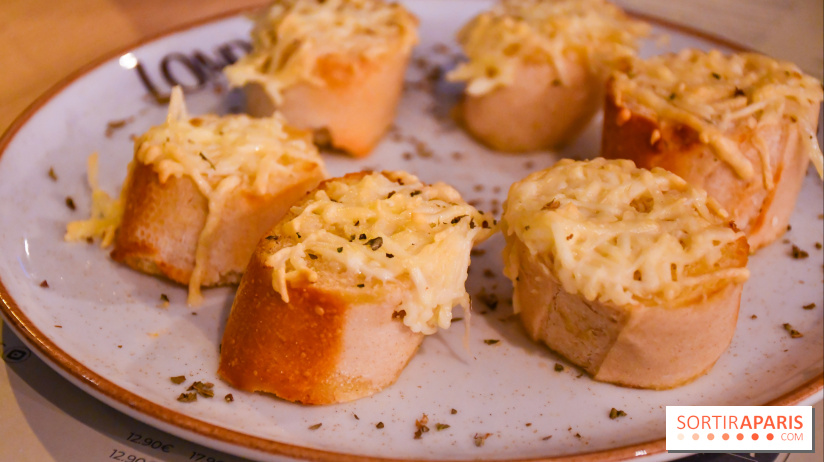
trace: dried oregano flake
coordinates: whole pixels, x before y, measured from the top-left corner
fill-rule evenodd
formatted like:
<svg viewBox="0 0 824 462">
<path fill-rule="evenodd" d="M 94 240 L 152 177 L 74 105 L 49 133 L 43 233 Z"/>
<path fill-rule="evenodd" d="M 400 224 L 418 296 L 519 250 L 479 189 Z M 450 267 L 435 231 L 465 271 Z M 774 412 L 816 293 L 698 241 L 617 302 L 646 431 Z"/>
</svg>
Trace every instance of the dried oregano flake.
<svg viewBox="0 0 824 462">
<path fill-rule="evenodd" d="M 617 409 L 613 407 L 610 411 L 609 414 L 609 418 L 613 420 L 627 415 L 625 411 L 621 410 L 617 410 Z"/>
</svg>

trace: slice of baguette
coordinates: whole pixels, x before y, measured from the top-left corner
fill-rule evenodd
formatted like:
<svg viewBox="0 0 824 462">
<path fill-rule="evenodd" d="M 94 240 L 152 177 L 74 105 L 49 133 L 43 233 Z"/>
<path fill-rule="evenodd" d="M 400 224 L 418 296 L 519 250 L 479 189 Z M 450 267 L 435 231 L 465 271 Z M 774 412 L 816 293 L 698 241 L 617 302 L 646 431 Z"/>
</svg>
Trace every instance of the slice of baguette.
<svg viewBox="0 0 824 462">
<path fill-rule="evenodd" d="M 457 108 L 456 117 L 471 135 L 493 149 L 508 152 L 520 152 L 559 147 L 575 139 L 599 109 L 603 99 L 603 78 L 592 72 L 587 65 L 577 60 L 565 59 L 564 67 L 567 74 L 567 83 L 562 84 L 556 67 L 549 63 L 519 63 L 514 67 L 512 84 L 479 95 L 467 94 Z"/>
<path fill-rule="evenodd" d="M 181 284 L 189 284 L 195 264 L 195 257 L 199 239 L 209 213 L 208 199 L 200 192 L 191 177 L 169 177 L 164 184 L 155 169 L 149 165 L 137 163 L 130 178 L 123 217 L 111 254 L 112 258 L 142 272 L 166 277 Z M 202 276 L 202 286 L 211 286 L 238 283 L 258 240 L 270 228 L 288 211 L 290 205 L 302 197 L 324 178 L 324 172 L 318 164 L 302 164 L 294 181 L 283 182 L 276 194 L 259 195 L 241 191 L 232 195 L 222 207 L 217 225 L 218 232 L 208 241 L 207 263 Z"/>
<path fill-rule="evenodd" d="M 510 250 L 518 255 L 520 281 L 515 285 L 514 300 L 526 331 L 533 340 L 542 342 L 586 371 L 596 380 L 637 388 L 666 389 L 681 386 L 707 373 L 730 344 L 735 332 L 743 283 L 729 284 L 708 293 L 704 299 L 687 303 L 681 301 L 665 305 L 649 304 L 635 307 L 587 299 L 564 290 L 541 256 L 531 254 L 522 243 L 518 243 Z M 734 265 L 745 266 L 747 259 L 747 242 L 743 237 L 724 250 Z"/>
<path fill-rule="evenodd" d="M 813 134 L 818 121 L 822 87 L 810 77 L 803 76 L 790 63 L 780 63 L 760 55 L 746 54 L 723 57 L 717 52 L 707 53 L 687 50 L 678 55 L 667 55 L 634 65 L 633 75 L 642 74 L 649 68 L 655 73 L 662 72 L 678 76 L 686 83 L 673 83 L 673 90 L 666 97 L 654 96 L 662 91 L 669 92 L 667 86 L 640 81 L 635 88 L 632 79 L 618 73 L 607 82 L 601 156 L 613 159 L 621 158 L 633 160 L 639 167 L 667 169 L 706 191 L 728 211 L 735 222 L 747 235 L 752 252 L 774 241 L 785 232 L 810 161 L 814 158 L 820 170 L 821 154 Z M 710 104 L 732 104 L 734 99 L 745 99 L 749 107 L 766 104 L 763 108 L 725 124 L 723 112 L 713 118 L 676 106 L 684 91 L 697 100 L 702 91 L 713 96 Z M 711 105 L 699 101 L 689 103 L 704 110 Z M 717 95 L 724 84 L 730 87 L 724 98 Z M 684 69 L 685 63 L 695 61 L 695 69 Z M 701 78 L 707 82 L 704 87 L 697 83 Z M 727 70 L 728 65 L 733 69 L 745 69 L 738 72 Z M 660 71 L 660 67 L 669 67 L 670 71 Z"/>
<path fill-rule="evenodd" d="M 510 152 L 519 152 L 561 147 L 577 137 L 601 106 L 605 81 L 611 69 L 622 68 L 637 51 L 639 38 L 649 33 L 649 26 L 628 16 L 617 7 L 603 0 L 502 0 L 474 18 L 461 29 L 457 37 L 468 59 L 446 75 L 448 80 L 467 82 L 463 99 L 455 109 L 456 119 L 472 136 L 493 149 Z"/>
<path fill-rule="evenodd" d="M 749 243 L 753 252 L 775 240 L 785 232 L 810 161 L 802 146 L 795 125 L 788 120 L 782 125 L 765 125 L 754 129 L 742 124 L 726 136 L 737 144 L 741 153 L 753 167 L 753 175 L 748 179 L 743 179 L 727 164 L 719 159 L 709 146 L 699 140 L 699 132 L 689 126 L 661 118 L 646 109 L 625 101 L 610 84 L 606 99 L 602 145 L 602 155 L 607 158 L 633 160 L 638 166 L 646 168 L 660 167 L 676 173 L 690 183 L 704 189 L 728 211 L 737 225 L 747 233 Z M 768 190 L 765 186 L 760 156 L 754 140 L 760 136 L 768 150 L 774 188 Z M 818 106 L 809 118 L 817 122 Z"/>
<path fill-rule="evenodd" d="M 507 243 L 504 251 L 505 273 L 514 283 L 513 303 L 530 338 L 543 343 L 592 375 L 594 379 L 630 387 L 664 389 L 680 386 L 707 372 L 729 345 L 735 330 L 742 288 L 747 276 L 748 243 L 744 235 L 725 221 L 724 215 L 702 191 L 696 190 L 674 175 L 661 169 L 650 172 L 635 168 L 631 162 L 597 159 L 587 162 L 562 161 L 551 168 L 533 174 L 512 186 L 504 210 L 502 225 Z"/>
<path fill-rule="evenodd" d="M 374 394 L 395 382 L 425 336 L 450 325 L 452 307 L 459 302 L 467 309 L 469 300 L 464 287 L 472 244 L 492 234 L 483 215 L 461 200 L 456 190 L 443 184 L 423 185 L 416 177 L 402 172 L 360 173 L 325 181 L 296 206 L 261 240 L 244 274 L 223 334 L 218 374 L 231 385 L 242 390 L 271 393 L 283 399 L 308 404 L 326 404 L 350 401 Z"/>
<path fill-rule="evenodd" d="M 403 88 L 404 76 L 412 48 L 417 42 L 417 18 L 401 5 L 380 0 L 344 0 L 329 2 L 314 0 L 287 0 L 274 3 L 258 15 L 251 34 L 253 47 L 249 54 L 224 70 L 230 85 L 244 89 L 248 113 L 254 116 L 267 116 L 278 110 L 296 127 L 313 131 L 317 144 L 343 150 L 356 157 L 367 156 L 392 123 Z"/>
<path fill-rule="evenodd" d="M 404 77 L 411 50 L 404 50 L 398 46 L 377 61 L 345 61 L 335 55 L 319 59 L 318 68 L 322 83 L 304 81 L 282 90 L 282 102 L 279 106 L 260 83 L 251 83 L 244 86 L 248 114 L 258 117 L 268 116 L 277 110 L 295 127 L 314 131 L 316 143 L 322 146 L 327 145 L 347 152 L 356 157 L 366 157 L 391 125 L 402 93 Z"/>
<path fill-rule="evenodd" d="M 200 287 L 237 283 L 260 236 L 283 216 L 292 204 L 317 185 L 326 175 L 322 160 L 306 132 L 287 126 L 279 116 L 256 120 L 245 115 L 218 116 L 211 114 L 190 118 L 186 110 L 181 88 L 174 87 L 166 122 L 153 127 L 135 140 L 134 158 L 118 204 L 122 213 L 111 254 L 113 259 L 150 274 L 165 276 L 173 281 L 189 285 L 188 304 L 197 305 L 201 302 Z"/>
</svg>

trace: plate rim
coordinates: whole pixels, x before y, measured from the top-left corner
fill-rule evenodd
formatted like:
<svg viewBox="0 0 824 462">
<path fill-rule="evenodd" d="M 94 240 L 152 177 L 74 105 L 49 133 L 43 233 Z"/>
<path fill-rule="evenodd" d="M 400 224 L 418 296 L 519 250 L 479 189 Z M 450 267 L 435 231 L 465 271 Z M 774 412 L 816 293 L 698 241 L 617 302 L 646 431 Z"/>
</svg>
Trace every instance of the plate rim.
<svg viewBox="0 0 824 462">
<path fill-rule="evenodd" d="M 105 404 L 129 415 L 131 411 L 168 425 L 169 429 L 161 429 L 188 440 L 193 435 L 203 440 L 200 444 L 220 450 L 209 443 L 217 441 L 246 450 L 252 450 L 272 455 L 314 460 L 370 461 L 377 462 L 451 462 L 464 459 L 418 459 L 373 457 L 295 445 L 255 436 L 206 422 L 157 404 L 125 389 L 96 373 L 61 349 L 24 314 L 0 277 L 0 316 L 24 342 L 34 349 L 39 358 L 62 376 L 97 399 L 106 398 Z M 259 9 L 262 5 L 236 8 L 160 31 L 104 54 L 71 72 L 51 86 L 20 113 L 0 136 L 0 159 L 18 133 L 38 111 L 73 83 L 119 55 L 179 33 Z M 615 448 L 557 456 L 514 459 L 466 459 L 496 462 L 574 461 L 579 462 L 602 462 L 631 459 L 635 457 L 666 454 L 665 439 L 661 438 Z M 626 8 L 625 13 L 652 24 L 706 40 L 737 51 L 755 51 L 739 43 L 695 28 Z M 824 372 L 783 395 L 764 404 L 771 406 L 794 405 L 824 390 Z"/>
</svg>

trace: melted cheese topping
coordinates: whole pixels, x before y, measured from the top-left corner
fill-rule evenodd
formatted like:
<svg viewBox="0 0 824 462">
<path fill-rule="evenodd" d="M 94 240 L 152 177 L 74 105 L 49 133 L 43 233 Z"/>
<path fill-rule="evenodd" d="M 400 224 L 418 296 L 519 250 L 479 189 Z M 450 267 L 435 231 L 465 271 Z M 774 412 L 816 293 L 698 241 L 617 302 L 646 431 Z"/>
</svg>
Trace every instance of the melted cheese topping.
<svg viewBox="0 0 824 462">
<path fill-rule="evenodd" d="M 151 128 L 135 142 L 135 161 L 153 166 L 163 184 L 170 176 L 179 177 L 186 176 L 193 180 L 199 191 L 208 199 L 208 216 L 199 236 L 195 258 L 195 266 L 189 282 L 189 305 L 199 305 L 202 300 L 200 289 L 203 273 L 208 263 L 208 250 L 215 237 L 222 210 L 229 197 L 244 190 L 260 195 L 279 192 L 283 183 L 298 175 L 295 167 L 301 163 L 315 164 L 322 167 L 323 163 L 308 134 L 291 128 L 277 115 L 270 118 L 252 118 L 242 115 L 188 117 L 181 88 L 175 87 L 172 94 L 166 123 Z"/>
<path fill-rule="evenodd" d="M 91 239 L 101 239 L 101 246 L 106 247 L 112 244 L 123 216 L 127 191 L 125 183 L 118 198 L 113 198 L 107 193 L 99 188 L 98 177 L 98 153 L 95 152 L 88 157 L 87 164 L 87 179 L 92 192 L 91 214 L 89 219 L 70 222 L 67 226 L 67 231 L 64 237 L 66 241 L 72 242 L 83 241 Z M 132 165 L 130 162 L 128 177 L 131 173 Z"/>
<path fill-rule="evenodd" d="M 824 95 L 821 82 L 803 73 L 792 63 L 779 61 L 754 53 L 744 53 L 727 56 L 716 50 L 708 52 L 687 49 L 675 54 L 668 54 L 634 62 L 629 71 L 615 74 L 615 93 L 620 98 L 619 105 L 629 101 L 651 108 L 659 117 L 683 123 L 699 132 L 700 140 L 711 148 L 718 158 L 725 162 L 744 180 L 753 177 L 753 166 L 727 134 L 743 124 L 754 129 L 761 125 L 791 123 L 796 127 L 803 147 L 820 175 L 824 175 L 822 155 L 815 133 L 817 118 L 811 118 L 811 114 L 816 113 Z M 763 141 L 756 136 L 752 141 L 759 153 L 765 187 L 769 190 L 774 186 L 768 151 Z"/>
<path fill-rule="evenodd" d="M 187 113 L 182 91 L 178 86 L 172 90 L 168 116 L 165 123 L 151 128 L 135 141 L 135 161 L 152 166 L 162 184 L 172 177 L 189 177 L 208 202 L 208 213 L 204 227 L 200 232 L 195 255 L 195 266 L 189 282 L 189 305 L 199 305 L 202 300 L 200 289 L 204 271 L 208 264 L 208 250 L 217 235 L 222 210 L 229 198 L 241 192 L 246 192 L 257 195 L 274 194 L 299 175 L 297 166 L 315 165 L 324 170 L 323 162 L 308 133 L 286 126 L 281 117 L 253 118 L 243 115 L 218 116 L 210 114 L 190 119 Z M 96 156 L 89 164 L 89 181 L 93 191 L 92 219 L 69 224 L 66 239 L 75 240 L 102 235 L 104 245 L 110 245 L 122 219 L 125 191 L 117 202 L 96 187 Z"/>
<path fill-rule="evenodd" d="M 325 58 L 335 58 L 335 62 L 346 63 L 354 67 L 362 60 L 369 61 L 379 59 L 389 53 L 408 53 L 417 42 L 417 19 L 402 6 L 397 4 L 388 4 L 381 0 L 279 0 L 272 4 L 257 20 L 252 32 L 253 51 L 233 65 L 226 68 L 225 73 L 231 85 L 242 86 L 248 83 L 260 83 L 279 104 L 281 100 L 281 91 L 297 83 L 304 81 L 320 86 L 325 85 L 320 59 Z"/>
<path fill-rule="evenodd" d="M 266 265 L 273 267 L 273 287 L 288 304 L 289 296 L 287 286 L 290 281 L 317 281 L 322 270 L 327 278 L 330 272 L 366 291 L 372 290 L 382 282 L 397 281 L 412 287 L 411 297 L 403 303 L 403 323 L 413 331 L 432 335 L 439 328 L 448 328 L 452 318 L 452 309 L 457 303 L 469 308 L 469 298 L 464 286 L 473 245 L 489 237 L 495 228 L 494 220 L 464 202 L 457 191 L 442 182 L 427 187 L 412 175 L 402 172 L 370 173 L 355 182 L 345 178 L 328 181 L 324 189 L 318 190 L 306 201 L 293 208 L 291 218 L 277 227 L 278 244 L 283 246 L 267 258 Z"/>
<path fill-rule="evenodd" d="M 725 246 L 743 237 L 743 233 L 731 228 L 725 212 L 703 191 L 691 187 L 679 177 L 662 169 L 645 170 L 636 168 L 630 160 L 608 161 L 600 158 L 587 162 L 564 159 L 551 168 L 534 173 L 511 187 L 501 222 L 507 241 L 505 274 L 515 282 L 518 277 L 518 257 L 512 246 L 515 240 L 521 241 L 532 255 L 541 255 L 566 292 L 583 295 L 586 299 L 625 305 L 648 303 L 661 304 L 698 295 L 705 289 L 729 282 L 744 282 L 749 274 L 745 267 L 730 267 L 723 252 Z"/>
<path fill-rule="evenodd" d="M 562 84 L 570 84 L 564 63 L 573 60 L 586 62 L 592 71 L 603 76 L 610 70 L 636 54 L 638 46 L 637 40 L 649 33 L 649 27 L 642 22 L 629 19 L 620 9 L 603 0 L 503 0 L 490 11 L 480 14 L 462 28 L 458 35 L 458 40 L 469 60 L 448 74 L 447 78 L 452 81 L 467 81 L 467 94 L 480 95 L 500 87 L 512 84 L 517 66 L 522 62 L 548 63 L 554 66 Z"/>
<path fill-rule="evenodd" d="M 306 162 L 322 166 L 323 162 L 308 133 L 288 126 L 280 115 L 268 118 L 252 118 L 245 115 L 233 115 L 219 116 L 211 114 L 190 118 L 187 113 L 181 89 L 176 86 L 172 92 L 168 115 L 165 123 L 151 128 L 135 141 L 135 159 L 143 164 L 152 165 L 163 183 L 171 176 L 178 177 L 187 176 L 195 182 L 201 193 L 208 197 L 228 182 L 235 186 L 259 195 L 278 192 L 282 186 L 282 179 L 298 175 L 293 168 L 297 165 Z"/>
</svg>

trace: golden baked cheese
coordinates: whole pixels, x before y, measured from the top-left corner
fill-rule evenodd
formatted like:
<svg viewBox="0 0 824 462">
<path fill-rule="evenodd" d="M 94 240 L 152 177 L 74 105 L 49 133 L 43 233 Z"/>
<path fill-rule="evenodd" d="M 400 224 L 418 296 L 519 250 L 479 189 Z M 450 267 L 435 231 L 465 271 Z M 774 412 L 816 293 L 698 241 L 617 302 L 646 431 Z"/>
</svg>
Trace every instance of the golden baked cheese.
<svg viewBox="0 0 824 462">
<path fill-rule="evenodd" d="M 412 297 L 403 304 L 403 323 L 414 332 L 432 334 L 439 328 L 448 328 L 452 318 L 452 309 L 457 303 L 469 308 L 469 298 L 464 286 L 472 247 L 492 234 L 496 226 L 494 219 L 464 202 L 457 191 L 444 183 L 425 185 L 414 176 L 404 172 L 369 173 L 355 183 L 349 184 L 343 179 L 329 180 L 307 200 L 294 207 L 288 220 L 279 225 L 277 230 L 278 248 L 264 263 L 273 268 L 273 288 L 287 304 L 289 300 L 288 282 L 300 280 L 316 281 L 320 270 L 325 274 L 347 274 L 346 280 L 367 290 L 374 290 L 373 284 L 394 280 L 410 285 Z"/>
<path fill-rule="evenodd" d="M 394 3 L 390 4 L 380 0 L 277 0 L 258 17 L 252 32 L 253 46 L 252 52 L 224 70 L 231 86 L 241 87 L 248 83 L 260 83 L 275 100 L 279 105 L 282 90 L 302 81 L 306 81 L 320 86 L 324 85 L 323 70 L 320 59 L 338 56 L 345 57 L 341 62 L 379 59 L 386 53 L 400 49 L 403 53 L 409 51 L 417 42 L 417 19 L 402 6 Z M 399 49 L 394 46 L 397 42 L 402 43 Z"/>
<path fill-rule="evenodd" d="M 533 255 L 548 255 L 550 270 L 568 293 L 581 295 L 588 300 L 635 306 L 645 303 L 663 304 L 675 300 L 690 300 L 710 292 L 715 285 L 747 280 L 749 272 L 746 268 L 727 268 L 717 266 L 723 259 L 722 248 L 744 236 L 727 221 L 726 213 L 705 192 L 691 187 L 679 177 L 662 169 L 645 170 L 636 168 L 630 160 L 609 161 L 599 158 L 587 163 L 565 159 L 549 169 L 534 173 L 511 187 L 501 225 L 506 236 L 516 236 Z M 517 254 L 509 250 L 509 243 L 505 255 L 505 274 L 514 282 L 518 277 Z"/>
<path fill-rule="evenodd" d="M 195 258 L 195 266 L 189 282 L 189 304 L 194 305 L 201 303 L 200 287 L 210 244 L 216 234 L 224 204 L 232 194 L 243 191 L 256 195 L 275 194 L 285 181 L 297 175 L 294 166 L 301 163 L 319 166 L 323 171 L 323 162 L 308 133 L 291 128 L 278 116 L 266 118 L 252 118 L 245 115 L 218 116 L 211 114 L 190 118 L 185 107 L 182 90 L 177 86 L 172 91 L 168 115 L 165 123 L 151 128 L 136 140 L 134 162 L 152 166 L 162 184 L 172 177 L 189 177 L 200 192 L 208 201 L 208 213 L 205 224 L 199 235 Z M 95 236 L 99 228 L 100 214 L 93 205 L 92 220 L 69 224 L 67 239 L 77 240 Z M 107 232 L 104 236 L 104 245 L 110 244 L 123 212 L 123 192 L 120 201 L 109 207 L 113 211 L 104 215 Z M 94 203 L 106 204 L 98 190 L 93 182 Z M 90 183 L 94 176 L 90 167 Z"/>
<path fill-rule="evenodd" d="M 168 115 L 165 123 L 151 128 L 136 140 L 135 160 L 144 164 L 153 165 L 163 183 L 170 176 L 180 177 L 184 175 L 190 177 L 204 196 L 210 197 L 239 186 L 260 195 L 277 191 L 278 187 L 277 178 L 294 174 L 289 167 L 299 161 L 322 165 L 322 160 L 306 132 L 292 128 L 277 114 L 270 118 L 253 118 L 243 115 L 219 116 L 212 114 L 189 118 L 180 88 L 176 86 L 172 93 Z"/>
<path fill-rule="evenodd" d="M 718 158 L 728 164 L 741 179 L 750 179 L 754 173 L 753 166 L 740 151 L 739 145 L 724 135 L 743 122 L 754 129 L 762 125 L 779 124 L 789 121 L 797 126 L 802 145 L 820 175 L 824 175 L 821 152 L 815 133 L 816 127 L 810 123 L 809 112 L 820 105 L 824 96 L 821 81 L 802 73 L 793 63 L 778 61 L 757 53 L 744 53 L 725 55 L 717 50 L 706 52 L 690 49 L 633 62 L 627 72 L 617 72 L 614 76 L 615 93 L 620 96 L 619 105 L 636 103 L 651 108 L 658 117 L 673 120 L 695 129 L 699 134 L 700 141 L 709 146 Z M 770 190 L 774 187 L 769 153 L 765 144 L 756 139 L 754 145 L 758 147 L 765 189 Z"/>
<path fill-rule="evenodd" d="M 564 63 L 570 55 L 576 55 L 592 66 L 597 73 L 604 75 L 613 67 L 637 53 L 637 39 L 648 34 L 650 28 L 645 23 L 631 19 L 617 7 L 603 0 L 503 0 L 489 11 L 478 15 L 459 32 L 458 39 L 470 61 L 461 64 L 446 77 L 452 81 L 468 81 L 467 94 L 480 95 L 511 84 L 519 61 L 549 63 L 556 67 L 562 84 L 568 84 L 570 79 L 564 69 Z"/>
</svg>

